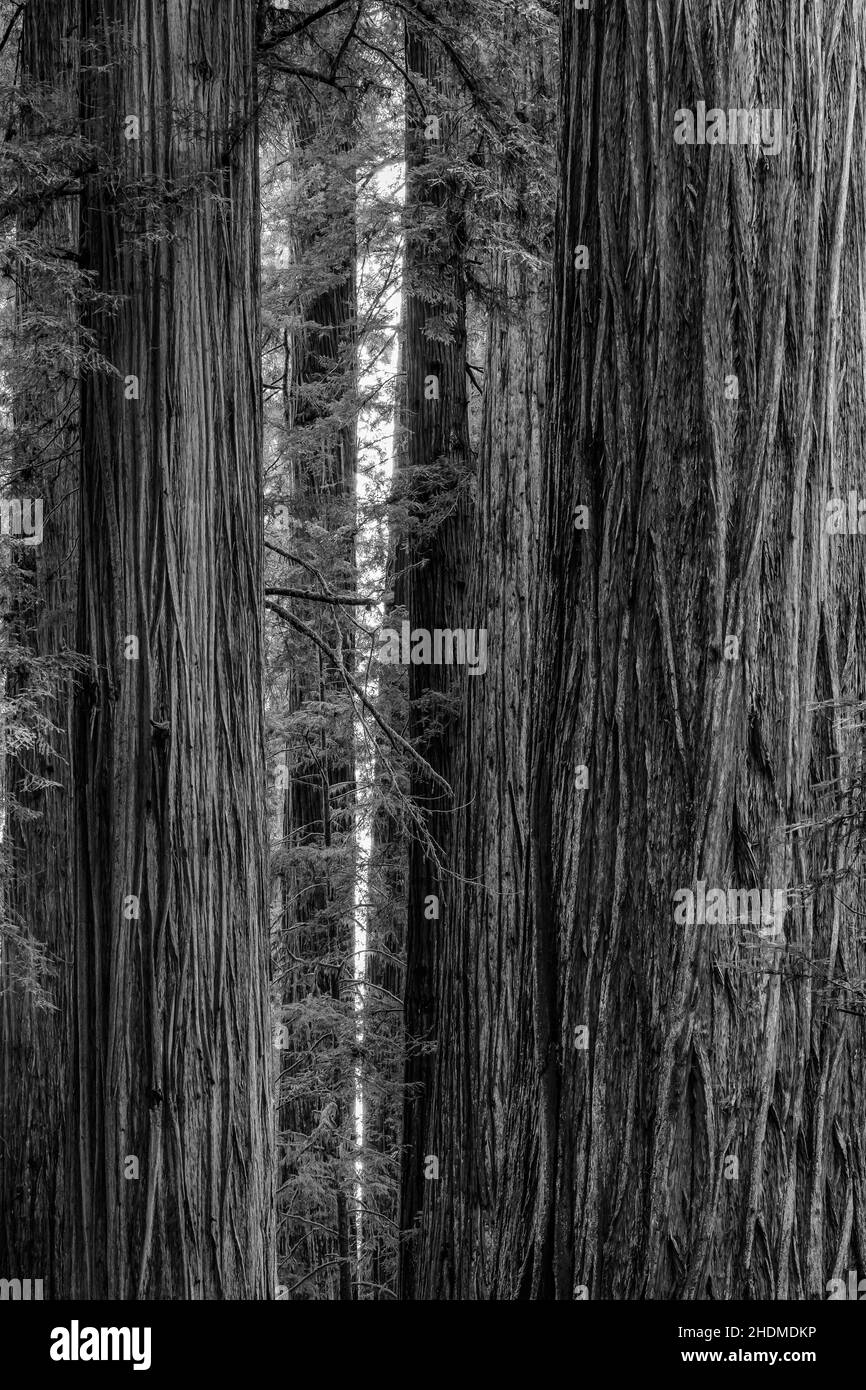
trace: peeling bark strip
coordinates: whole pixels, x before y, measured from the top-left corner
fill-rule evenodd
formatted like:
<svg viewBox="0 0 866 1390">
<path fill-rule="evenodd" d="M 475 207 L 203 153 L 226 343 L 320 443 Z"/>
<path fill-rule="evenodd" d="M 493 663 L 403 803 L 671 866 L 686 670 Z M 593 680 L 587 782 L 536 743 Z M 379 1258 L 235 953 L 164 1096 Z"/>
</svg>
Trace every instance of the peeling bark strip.
<svg viewBox="0 0 866 1390">
<path fill-rule="evenodd" d="M 864 483 L 864 37 L 860 0 L 756 5 L 627 2 L 563 12 L 563 161 L 551 356 L 552 416 L 542 489 L 531 772 L 531 922 L 535 940 L 536 1062 L 541 1088 L 533 1289 L 537 1296 L 611 1298 L 824 1298 L 827 1280 L 866 1258 L 864 1018 L 849 1002 L 866 965 L 857 912 L 864 863 L 856 845 L 843 856 L 818 786 L 850 784 L 858 737 L 839 710 L 866 697 L 862 612 L 866 552 L 855 540 L 834 549 L 822 532 L 825 499 Z M 702 881 L 746 890 L 769 883 L 789 894 L 783 941 L 748 941 L 735 923 L 708 930 L 674 920 L 674 893 Z M 677 144 L 674 113 L 701 101 L 708 107 L 781 110 L 783 142 L 775 159 L 743 147 Z M 575 507 L 589 507 L 589 529 L 574 528 Z M 575 1051 L 572 1036 L 588 1026 L 589 1050 Z M 588 765 L 588 790 L 575 783 L 575 765 Z"/>
<path fill-rule="evenodd" d="M 80 648 L 94 663 L 76 701 L 74 767 L 79 822 L 69 1128 L 81 1141 L 70 1148 L 68 1182 L 72 1239 L 69 1297 L 259 1299 L 272 1292 L 272 1215 L 260 643 L 261 567 L 258 197 L 253 48 L 254 7 L 229 0 L 81 0 L 81 126 L 105 160 L 82 193 L 81 255 L 97 294 L 84 313 L 95 359 L 81 386 L 82 451 Z"/>
</svg>

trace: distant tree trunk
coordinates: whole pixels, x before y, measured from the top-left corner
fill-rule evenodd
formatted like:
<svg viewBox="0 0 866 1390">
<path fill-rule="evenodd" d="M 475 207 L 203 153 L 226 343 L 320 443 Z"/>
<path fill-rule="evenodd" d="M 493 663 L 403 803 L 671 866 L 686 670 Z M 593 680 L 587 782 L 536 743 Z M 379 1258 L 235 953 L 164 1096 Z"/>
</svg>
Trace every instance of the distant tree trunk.
<svg viewBox="0 0 866 1390">
<path fill-rule="evenodd" d="M 67 1167 L 73 1249 L 68 1291 L 72 1297 L 212 1299 L 268 1297 L 273 1287 L 271 1136 L 261 658 L 260 366 L 258 300 L 258 199 L 253 8 L 218 0 L 142 0 L 128 29 L 117 0 L 81 0 L 81 40 L 89 57 L 80 88 L 84 134 L 104 153 L 101 169 L 87 178 L 82 201 L 81 258 L 95 289 L 84 316 L 95 358 L 81 385 L 82 432 L 80 649 L 93 664 L 76 702 L 74 766 L 78 838 L 70 1127 L 78 1138 Z"/>
<path fill-rule="evenodd" d="M 368 893 L 366 985 L 364 1016 L 364 1148 L 379 1155 L 384 1182 L 377 1192 L 369 1180 L 369 1162 L 365 1180 L 365 1206 L 384 1219 L 377 1224 L 362 1217 L 370 1256 L 367 1278 L 377 1291 L 386 1288 L 392 1297 L 398 1297 L 401 1258 L 400 1223 L 405 1155 L 402 1150 L 405 1097 L 405 1016 L 407 906 L 409 841 L 406 813 L 410 780 L 406 766 L 396 767 L 391 747 L 372 758 L 373 776 L 383 799 L 372 820 Z M 392 729 L 408 727 L 408 683 L 402 670 L 382 665 L 378 672 L 377 708 Z M 394 625 L 395 590 L 400 590 L 403 556 L 399 551 L 399 527 L 390 527 L 385 575 L 384 626 Z M 395 446 L 405 417 L 404 333 L 398 324 L 395 356 L 397 385 L 393 417 Z M 399 491 L 399 444 L 395 449 L 395 493 Z"/>
<path fill-rule="evenodd" d="M 46 746 L 21 747 L 6 760 L 4 852 L 10 857 L 9 915 L 14 934 L 4 939 L 0 960 L 0 1270 L 16 1277 L 43 1279 L 46 1299 L 62 1296 L 64 1118 L 67 1006 L 67 960 L 74 903 L 69 781 L 71 684 L 60 665 L 62 654 L 75 646 L 75 566 L 78 526 L 77 391 L 71 363 L 75 340 L 75 307 L 64 258 L 77 248 L 77 200 L 54 200 L 19 219 L 19 237 L 32 243 L 36 259 L 22 260 L 19 283 L 19 362 L 26 383 L 16 398 L 16 433 L 20 440 L 19 466 L 9 488 L 14 496 L 40 500 L 43 514 L 41 543 L 14 551 L 22 576 L 13 598 L 13 637 L 32 657 L 55 666 L 14 670 L 6 677 L 6 699 L 37 702 L 39 717 L 47 721 Z M 38 141 L 47 128 L 74 136 L 77 112 L 77 51 L 72 0 L 34 0 L 24 8 L 21 33 L 22 137 Z M 58 320 L 67 316 L 66 342 L 60 342 Z"/>
<path fill-rule="evenodd" d="M 408 840 L 406 818 L 409 778 L 406 766 L 395 767 L 394 751 L 390 748 L 371 757 L 372 775 L 382 799 L 372 819 L 368 886 L 367 945 L 365 973 L 363 1073 L 365 1158 L 363 1231 L 368 1260 L 363 1272 L 375 1299 L 384 1289 L 393 1298 L 398 1297 L 403 1159 L 402 1144 L 404 1100 L 405 1040 L 404 1017 L 408 855 Z M 403 670 L 382 665 L 377 672 L 377 711 L 394 730 L 406 728 L 408 687 Z M 394 625 L 394 590 L 400 586 L 397 539 L 400 528 L 389 528 L 389 544 L 385 572 L 384 627 Z M 395 351 L 397 384 L 393 417 L 395 441 L 405 414 L 402 335 L 398 330 Z M 370 1173 L 373 1160 L 379 1171 Z"/>
<path fill-rule="evenodd" d="M 463 627 L 467 565 L 470 469 L 466 377 L 465 193 L 448 163 L 460 143 L 446 60 L 424 34 L 409 24 L 406 42 L 406 68 L 417 80 L 407 94 L 407 170 L 404 295 L 405 436 L 398 465 L 397 488 L 409 517 L 397 550 L 396 607 L 406 609 L 411 630 L 451 630 Z M 435 1048 L 441 1043 L 436 998 L 437 961 L 456 896 L 456 884 L 449 873 L 453 828 L 453 801 L 415 765 L 411 778 L 411 795 L 425 819 L 429 842 L 415 834 L 409 849 L 407 909 L 407 963 L 405 1009 L 407 1050 L 401 1228 L 415 1233 L 424 1204 L 438 1201 L 434 1164 L 445 1165 L 446 1155 L 430 1149 L 430 1106 L 435 1070 Z M 408 671 L 411 740 L 438 776 L 453 786 L 461 742 L 460 683 L 466 677 L 452 666 L 411 664 Z M 418 1282 L 414 1233 L 401 1246 L 401 1298 L 415 1297 Z M 417 92 L 426 94 L 428 110 L 421 109 Z"/>
<path fill-rule="evenodd" d="M 277 1249 L 303 1298 L 353 1300 L 353 1236 L 349 1198 L 356 1176 L 341 1138 L 354 1122 L 354 1076 L 349 1058 L 354 1050 L 355 1004 L 352 986 L 354 914 L 354 716 L 336 666 L 304 641 L 288 702 L 290 712 L 319 723 L 316 735 L 293 738 L 291 775 L 284 799 L 283 836 L 289 863 L 283 881 L 281 929 L 285 936 L 286 981 L 281 998 L 296 1026 L 280 1062 L 289 1084 L 280 1098 L 278 1125 L 285 1153 L 280 1182 L 290 1188 Z M 311 214 L 298 205 L 299 230 L 294 249 L 301 275 L 325 280 L 326 288 L 300 302 L 302 322 L 287 344 L 287 421 L 293 462 L 290 507 L 303 546 L 305 528 L 313 526 L 318 548 L 325 543 L 327 567 L 335 591 L 350 593 L 355 589 L 354 529 L 357 456 L 356 401 L 357 310 L 355 184 L 344 163 L 354 134 L 354 102 L 340 94 L 311 113 L 297 113 L 297 154 L 306 176 L 298 202 L 309 202 Z M 335 609 L 327 605 L 292 601 L 286 605 L 352 667 L 353 631 Z M 319 1088 L 291 1086 L 300 1065 L 318 1067 L 322 1043 L 335 1061 Z M 327 1200 L 324 1205 L 300 1172 L 293 1149 L 316 1155 Z M 332 1001 L 328 1019 L 307 1017 L 303 1006 L 321 996 Z M 342 154 L 332 168 L 318 164 L 332 148 Z M 323 247 L 335 245 L 336 264 L 323 263 Z M 305 164 L 313 161 L 313 182 Z"/>
<path fill-rule="evenodd" d="M 523 1196 L 531 1181 L 531 1135 L 534 1129 L 530 943 L 524 931 L 522 910 L 526 814 L 526 733 L 533 691 L 524 678 L 530 642 L 529 611 L 539 487 L 552 210 L 532 191 L 545 187 L 544 159 L 554 140 L 547 108 L 554 75 L 552 35 L 527 25 L 526 15 L 508 14 L 485 56 L 492 69 L 503 72 L 501 120 L 523 120 L 536 139 L 528 160 L 497 146 L 486 152 L 497 216 L 476 226 L 475 236 L 487 277 L 484 389 L 467 622 L 487 630 L 487 673 L 466 681 L 464 741 L 456 786 L 457 811 L 452 866 L 458 875 L 437 964 L 437 997 L 441 1000 L 430 1150 L 444 1155 L 435 1207 L 428 1204 L 419 1242 L 418 1295 L 427 1298 L 493 1299 L 517 1296 L 530 1240 Z"/>
<path fill-rule="evenodd" d="M 384 804 L 373 819 L 368 889 L 367 948 L 365 978 L 363 1070 L 364 1102 L 364 1210 L 362 1214 L 363 1246 L 367 1258 L 361 1272 L 370 1290 L 366 1298 L 397 1297 L 399 1256 L 398 1241 L 400 1206 L 400 1150 L 402 1134 L 404 1044 L 403 1003 L 405 984 L 406 863 L 404 839 L 388 806 Z M 380 699 L 379 710 L 387 714 L 387 706 Z"/>
<path fill-rule="evenodd" d="M 862 896 L 862 842 L 857 831 L 844 848 L 832 822 L 854 773 L 859 731 L 845 712 L 866 698 L 859 632 L 864 579 L 863 539 L 824 535 L 825 501 L 856 487 L 866 413 L 862 387 L 863 104 L 862 13 L 844 1 L 827 12 L 793 4 L 668 12 L 654 5 L 563 7 L 564 133 L 553 318 L 551 428 L 539 518 L 540 569 L 533 670 L 530 927 L 534 938 L 535 1062 L 539 1078 L 538 1146 L 524 1191 L 535 1210 L 532 1292 L 538 1298 L 824 1298 L 828 1278 L 864 1265 L 866 1238 L 862 996 L 866 957 L 856 904 Z M 781 150 L 675 143 L 676 112 L 706 106 L 780 109 Z M 784 891 L 788 906 L 778 934 L 750 908 L 716 925 L 688 925 L 675 915 L 676 892 L 705 888 Z"/>
</svg>

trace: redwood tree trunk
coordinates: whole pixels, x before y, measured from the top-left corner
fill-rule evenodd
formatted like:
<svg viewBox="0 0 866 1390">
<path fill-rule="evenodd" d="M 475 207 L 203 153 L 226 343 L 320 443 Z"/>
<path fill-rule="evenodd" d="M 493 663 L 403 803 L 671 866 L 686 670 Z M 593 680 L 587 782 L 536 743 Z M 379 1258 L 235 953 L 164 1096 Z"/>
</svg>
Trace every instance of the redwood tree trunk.
<svg viewBox="0 0 866 1390">
<path fill-rule="evenodd" d="M 508 12 L 484 55 L 492 71 L 505 74 L 500 89 L 502 131 L 487 132 L 486 163 L 491 185 L 474 229 L 473 254 L 481 257 L 486 277 L 486 348 L 467 610 L 472 624 L 487 629 L 488 666 L 485 675 L 467 680 L 464 687 L 464 741 L 457 772 L 452 899 L 437 963 L 437 994 L 440 1004 L 430 1151 L 444 1155 L 435 1205 L 427 1204 L 420 1237 L 418 1295 L 429 1298 L 494 1299 L 519 1295 L 530 1239 L 525 1194 L 530 1187 L 535 1108 L 533 1075 L 531 946 L 522 911 L 526 822 L 526 738 L 533 689 L 525 679 L 541 460 L 546 336 L 553 209 L 536 191 L 553 184 L 551 98 L 555 74 L 553 37 L 543 20 Z M 524 145 L 516 152 L 510 139 L 520 129 Z"/>
<path fill-rule="evenodd" d="M 407 614 L 412 631 L 452 630 L 463 627 L 468 546 L 468 487 L 470 472 L 466 375 L 465 196 L 449 163 L 460 145 L 446 61 L 427 36 L 407 26 L 406 67 L 416 80 L 407 96 L 407 175 L 404 274 L 403 360 L 405 375 L 402 424 L 405 431 L 398 463 L 396 486 L 406 510 L 406 523 L 397 545 L 395 604 Z M 453 798 L 413 764 L 409 789 L 424 821 L 426 836 L 414 835 L 408 853 L 405 1022 L 407 1045 L 401 1228 L 407 1234 L 401 1245 L 400 1291 L 403 1298 L 414 1298 L 418 1289 L 417 1236 L 425 1206 L 436 1206 L 438 1181 L 433 1161 L 443 1170 L 448 1156 L 431 1148 L 435 1052 L 440 1035 L 436 986 L 439 956 L 456 896 L 456 883 L 448 871 L 452 856 Z M 411 740 L 437 776 L 453 787 L 461 744 L 460 684 L 467 677 L 454 666 L 410 664 L 408 670 Z M 439 119 L 438 138 L 428 138 L 427 115 Z M 425 93 L 429 109 L 422 109 L 417 93 Z"/>
<path fill-rule="evenodd" d="M 90 57 L 80 85 L 83 131 L 103 152 L 103 166 L 86 183 L 82 204 L 81 257 L 98 293 L 85 315 L 96 355 L 81 387 L 82 438 L 80 648 L 93 664 L 76 704 L 74 770 L 78 835 L 70 1126 L 79 1139 L 67 1167 L 73 1247 L 68 1292 L 77 1297 L 213 1299 L 268 1297 L 272 1284 L 267 928 L 260 657 L 261 554 L 257 155 L 253 8 L 222 0 L 143 0 L 131 7 L 114 0 L 81 0 L 81 39 Z M 140 118 L 140 138 L 126 139 L 130 115 Z"/>
<path fill-rule="evenodd" d="M 71 685 L 64 654 L 75 647 L 76 556 L 78 523 L 77 393 L 73 367 L 76 333 L 74 290 L 68 259 L 77 249 L 77 202 L 63 197 L 19 218 L 19 237 L 35 254 L 20 266 L 18 367 L 25 385 L 16 395 L 15 430 L 20 445 L 17 471 L 10 481 L 13 495 L 41 499 L 43 515 L 42 543 L 13 552 L 23 582 L 14 585 L 12 635 L 26 656 L 43 664 L 32 668 L 25 661 L 6 675 L 6 699 L 34 704 L 45 740 L 10 753 L 6 760 L 4 849 L 10 866 L 8 909 L 14 935 L 4 937 L 0 966 L 0 1270 L 22 1278 L 43 1279 L 46 1299 L 62 1295 L 64 1130 L 68 956 L 74 902 L 69 778 Z M 21 38 L 22 139 L 40 140 L 48 129 L 74 137 L 76 125 L 78 47 L 74 29 L 75 0 L 34 0 L 23 10 Z"/>
<path fill-rule="evenodd" d="M 866 964 L 858 911 L 863 860 L 856 835 L 844 851 L 834 822 L 857 770 L 857 730 L 845 710 L 866 698 L 859 628 L 864 576 L 863 538 L 824 535 L 825 500 L 856 487 L 866 412 L 862 390 L 863 98 L 862 25 L 858 6 L 805 7 L 786 0 L 766 7 L 633 4 L 563 10 L 563 161 L 552 341 L 552 422 L 543 486 L 533 688 L 530 915 L 535 944 L 534 1007 L 540 1114 L 534 1181 L 533 1293 L 540 1298 L 824 1298 L 827 1279 L 865 1262 L 863 1020 L 856 1007 Z M 676 144 L 676 111 L 706 106 L 780 109 L 783 139 L 777 155 L 742 146 Z M 753 919 L 702 926 L 676 920 L 675 892 L 708 887 L 784 891 L 788 907 L 776 937 Z M 588 530 L 575 527 L 575 507 L 588 507 Z"/>
</svg>

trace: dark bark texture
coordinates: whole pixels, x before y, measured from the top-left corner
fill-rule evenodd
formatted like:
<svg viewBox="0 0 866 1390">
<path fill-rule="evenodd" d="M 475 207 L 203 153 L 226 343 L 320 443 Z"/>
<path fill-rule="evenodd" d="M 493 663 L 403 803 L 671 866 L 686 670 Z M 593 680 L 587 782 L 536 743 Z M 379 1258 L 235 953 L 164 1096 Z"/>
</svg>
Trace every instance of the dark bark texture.
<svg viewBox="0 0 866 1390">
<path fill-rule="evenodd" d="M 473 245 L 486 274 L 484 388 L 468 570 L 467 623 L 487 630 L 487 673 L 467 679 L 462 687 L 464 742 L 457 769 L 450 908 L 441 928 L 435 980 L 439 1006 L 429 1151 L 441 1154 L 440 1179 L 424 1211 L 420 1243 L 418 1297 L 514 1298 L 524 1287 L 531 1236 L 532 1142 L 536 1120 L 533 1051 L 531 942 L 523 915 L 527 731 L 532 692 L 526 678 L 530 642 L 529 617 L 540 477 L 552 208 L 532 188 L 545 185 L 543 159 L 553 140 L 550 97 L 555 83 L 554 46 L 543 25 L 530 29 L 524 16 L 508 14 L 488 47 L 487 61 L 502 74 L 501 119 L 514 122 L 518 110 L 538 142 L 529 161 L 500 146 L 487 151 L 495 218 L 480 212 Z"/>
<path fill-rule="evenodd" d="M 23 666 L 6 675 L 6 697 L 37 705 L 34 712 L 47 723 L 45 742 L 11 752 L 6 759 L 4 848 L 10 867 L 8 910 L 13 930 L 0 951 L 0 1271 L 43 1281 L 45 1298 L 61 1296 L 64 1225 L 63 1208 L 68 947 L 73 919 L 73 827 L 70 814 L 71 682 L 62 655 L 74 648 L 78 519 L 77 392 L 73 365 L 76 305 L 69 279 L 57 273 L 77 250 L 78 200 L 62 197 L 19 218 L 19 237 L 34 253 L 20 268 L 18 316 L 20 367 L 28 384 L 16 397 L 16 428 L 22 445 L 11 489 L 15 495 L 42 500 L 42 543 L 14 552 L 21 579 L 13 594 L 13 636 L 37 663 L 35 671 Z M 22 138 L 38 140 L 52 130 L 75 136 L 79 50 L 73 30 L 75 0 L 31 0 L 21 18 Z M 65 319 L 65 352 L 57 353 L 57 324 Z"/>
<path fill-rule="evenodd" d="M 253 7 L 222 0 L 81 1 L 82 130 L 103 152 L 104 164 L 87 179 L 82 200 L 81 255 L 98 293 L 85 316 L 94 358 L 81 387 L 82 470 L 79 647 L 93 664 L 76 705 L 74 773 L 78 830 L 69 1125 L 79 1141 L 70 1148 L 67 1176 L 72 1239 L 68 1292 L 75 1297 L 214 1299 L 267 1297 L 273 1288 L 270 1080 L 261 661 L 260 357 L 258 307 L 258 208 Z M 139 138 L 127 139 L 129 115 L 140 118 Z"/>
<path fill-rule="evenodd" d="M 454 630 L 464 625 L 469 525 L 470 468 L 466 368 L 465 193 L 448 162 L 460 146 L 447 61 L 434 44 L 410 25 L 406 36 L 406 68 L 416 79 L 407 106 L 403 354 L 404 371 L 402 438 L 395 483 L 408 520 L 396 548 L 395 606 L 406 612 L 412 631 Z M 409 791 L 424 821 L 424 834 L 414 834 L 408 853 L 405 1022 L 407 1045 L 401 1208 L 401 1298 L 415 1298 L 418 1289 L 417 1236 L 425 1204 L 437 1204 L 434 1161 L 442 1167 L 446 1156 L 432 1149 L 431 1102 L 440 1033 L 437 994 L 438 958 L 458 893 L 451 866 L 454 800 L 430 775 L 413 765 Z M 410 738 L 436 775 L 453 789 L 461 744 L 460 684 L 467 676 L 453 665 L 409 664 Z M 427 116 L 439 119 L 438 135 L 431 139 Z"/>
<path fill-rule="evenodd" d="M 863 1265 L 866 1254 L 862 985 L 866 964 L 856 905 L 861 894 L 862 846 L 844 816 L 860 762 L 857 708 L 866 693 L 860 640 L 865 555 L 857 539 L 823 534 L 826 499 L 857 487 L 863 448 L 863 10 L 847 1 L 816 7 L 776 0 L 762 6 L 624 3 L 563 12 L 563 139 L 551 357 L 552 421 L 543 481 L 533 683 L 530 898 L 538 1107 L 532 1295 L 543 1298 L 822 1298 L 829 1277 Z M 675 144 L 675 112 L 705 105 L 781 111 L 782 145 L 776 155 L 748 146 Z M 707 887 L 784 891 L 788 910 L 775 939 L 753 919 L 703 926 L 677 923 L 674 894 Z M 589 507 L 588 530 L 575 526 L 575 507 Z"/>
</svg>

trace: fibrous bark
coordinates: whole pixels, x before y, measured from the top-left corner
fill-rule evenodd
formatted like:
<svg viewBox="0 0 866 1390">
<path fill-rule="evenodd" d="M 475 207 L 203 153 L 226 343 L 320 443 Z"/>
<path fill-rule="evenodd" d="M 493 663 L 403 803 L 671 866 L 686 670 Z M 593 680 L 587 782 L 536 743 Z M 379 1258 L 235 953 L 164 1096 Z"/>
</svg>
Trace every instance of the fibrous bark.
<svg viewBox="0 0 866 1390">
<path fill-rule="evenodd" d="M 533 692 L 526 675 L 541 453 L 552 209 L 548 195 L 553 171 L 544 164 L 553 142 L 551 93 L 554 83 L 554 43 L 543 22 L 531 26 L 524 12 L 504 16 L 484 54 L 492 71 L 506 74 L 499 89 L 502 131 L 489 134 L 485 160 L 491 187 L 473 226 L 473 248 L 485 270 L 483 396 L 469 565 L 467 612 L 487 633 L 488 669 L 463 686 L 464 742 L 456 768 L 456 811 L 451 866 L 455 879 L 437 961 L 438 1039 L 432 1095 L 430 1151 L 442 1155 L 439 1183 L 421 1222 L 418 1293 L 425 1298 L 512 1298 L 522 1291 L 531 1236 L 532 1141 L 536 1120 L 533 1051 L 531 940 L 525 929 L 523 911 L 526 798 L 527 727 Z M 520 131 L 525 147 L 515 148 L 514 131 Z"/>
<path fill-rule="evenodd" d="M 78 645 L 92 665 L 76 701 L 74 769 L 77 843 L 69 1124 L 78 1141 L 68 1154 L 67 1187 L 72 1234 L 70 1296 L 206 1299 L 267 1297 L 272 1289 L 271 1135 L 260 620 L 261 564 L 258 201 L 252 8 L 223 0 L 82 1 L 82 130 L 102 153 L 101 167 L 85 181 L 80 252 L 95 291 L 84 319 L 95 357 L 81 384 L 81 571 Z"/>
<path fill-rule="evenodd" d="M 857 911 L 863 861 L 856 836 L 844 847 L 833 823 L 852 776 L 860 733 L 843 712 L 866 695 L 858 637 L 865 565 L 861 540 L 824 534 L 825 500 L 855 487 L 862 444 L 863 36 L 860 5 L 801 6 L 781 0 L 764 6 L 620 5 L 563 10 L 563 159 L 551 355 L 552 421 L 543 482 L 533 684 L 530 899 L 539 1108 L 532 1292 L 538 1298 L 822 1298 L 829 1277 L 864 1264 L 863 1017 L 850 1008 L 866 969 Z M 748 145 L 675 143 L 676 112 L 712 108 L 780 111 L 782 139 L 777 154 Z M 700 926 L 676 919 L 675 893 L 709 887 L 781 891 L 787 907 L 777 936 L 752 919 Z"/>
<path fill-rule="evenodd" d="M 415 78 L 407 102 L 404 286 L 402 437 L 395 482 L 407 519 L 396 545 L 394 607 L 405 612 L 412 631 L 454 630 L 464 627 L 467 562 L 470 470 L 466 370 L 465 194 L 448 163 L 460 146 L 447 61 L 427 35 L 409 23 L 406 38 L 406 69 Z M 436 1204 L 436 1169 L 446 1158 L 431 1147 L 435 1050 L 441 1043 L 437 991 L 438 960 L 456 897 L 456 883 L 451 873 L 454 800 L 422 770 L 413 766 L 409 791 L 423 819 L 423 833 L 414 834 L 408 849 L 405 1020 L 407 1046 L 403 1138 L 400 1287 L 401 1298 L 414 1298 L 418 1290 L 417 1234 L 426 1204 Z M 461 744 L 460 683 L 466 676 L 453 666 L 417 663 L 408 666 L 411 740 L 437 776 L 453 787 Z"/>
<path fill-rule="evenodd" d="M 13 581 L 11 633 L 22 659 L 6 676 L 5 695 L 11 705 L 29 708 L 38 725 L 33 742 L 19 744 L 6 760 L 4 850 L 9 869 L 7 907 L 11 929 L 0 950 L 0 1267 L 42 1281 L 46 1298 L 62 1292 L 68 947 L 73 919 L 72 828 L 70 813 L 70 675 L 64 656 L 74 647 L 78 518 L 77 396 L 74 372 L 76 328 L 75 286 L 68 267 L 77 245 L 77 200 L 68 196 L 26 209 L 19 217 L 18 369 L 23 380 L 15 398 L 15 428 L 20 447 L 9 491 L 42 504 L 42 535 L 36 544 L 13 551 L 19 579 Z M 21 55 L 20 140 L 55 142 L 59 158 L 75 150 L 78 52 L 72 0 L 33 0 L 22 13 Z"/>
</svg>

